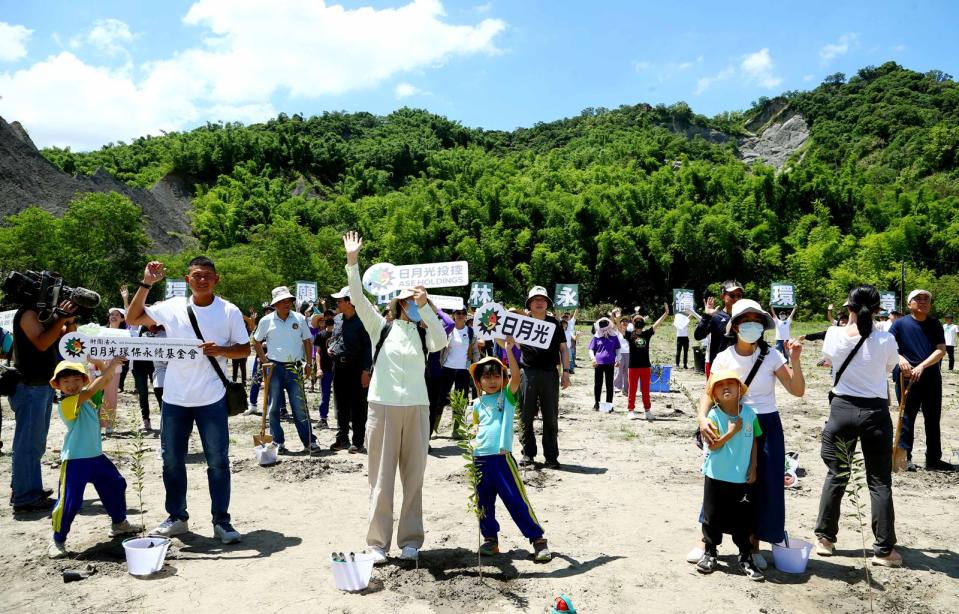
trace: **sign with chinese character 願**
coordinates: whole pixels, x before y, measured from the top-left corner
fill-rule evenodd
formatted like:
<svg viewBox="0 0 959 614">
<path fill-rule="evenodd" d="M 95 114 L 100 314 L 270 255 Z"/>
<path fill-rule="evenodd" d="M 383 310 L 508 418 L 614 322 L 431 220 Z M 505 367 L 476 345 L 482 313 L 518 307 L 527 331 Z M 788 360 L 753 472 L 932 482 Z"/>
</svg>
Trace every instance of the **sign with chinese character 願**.
<svg viewBox="0 0 959 614">
<path fill-rule="evenodd" d="M 576 309 L 579 305 L 578 284 L 556 284 L 555 290 L 554 303 L 555 307 L 559 309 Z"/>
<path fill-rule="evenodd" d="M 171 361 L 197 361 L 206 359 L 199 347 L 200 339 L 182 339 L 158 337 L 145 337 L 89 336 L 79 332 L 73 332 L 62 336 L 59 345 L 60 354 L 66 359 L 73 361 L 83 361 L 88 358 L 96 360 L 108 360 L 116 356 L 120 356 L 132 360 Z"/>
<path fill-rule="evenodd" d="M 367 291 L 376 296 L 384 295 L 402 288 L 411 288 L 417 286 L 423 286 L 427 288 L 436 288 L 464 286 L 469 284 L 468 273 L 468 263 L 463 261 L 426 264 L 406 265 L 398 266 L 387 263 L 377 263 L 365 271 L 363 277 L 363 284 Z"/>
<path fill-rule="evenodd" d="M 549 347 L 556 327 L 554 323 L 508 312 L 499 303 L 488 303 L 481 306 L 474 315 L 474 331 L 476 336 L 486 341 L 494 339 L 501 339 L 511 336 L 520 344 L 545 349 Z"/>
<path fill-rule="evenodd" d="M 430 294 L 429 298 L 436 307 L 448 311 L 457 311 L 465 308 L 464 302 L 462 298 L 453 296 L 438 295 Z"/>
<path fill-rule="evenodd" d="M 296 305 L 299 307 L 306 303 L 312 303 L 316 301 L 318 291 L 316 282 L 308 281 L 296 281 L 296 290 L 295 294 L 296 298 Z"/>
<path fill-rule="evenodd" d="M 880 306 L 881 310 L 886 312 L 887 314 L 897 309 L 897 294 L 894 292 L 888 291 L 880 292 Z"/>
<path fill-rule="evenodd" d="M 166 290 L 165 298 L 167 299 L 175 297 L 187 297 L 187 281 L 177 281 L 168 279 L 165 286 Z"/>
<path fill-rule="evenodd" d="M 487 303 L 493 302 L 493 284 L 490 282 L 473 282 L 472 284 L 468 301 L 470 306 L 477 307 Z"/>
<path fill-rule="evenodd" d="M 792 284 L 784 282 L 774 282 L 771 284 L 770 299 L 770 305 L 775 308 L 780 307 L 791 308 L 796 306 L 795 297 L 795 288 Z"/>
<path fill-rule="evenodd" d="M 695 310 L 695 305 L 694 292 L 692 289 L 674 288 L 673 291 L 673 310 L 674 314 L 682 314 L 688 310 Z"/>
</svg>

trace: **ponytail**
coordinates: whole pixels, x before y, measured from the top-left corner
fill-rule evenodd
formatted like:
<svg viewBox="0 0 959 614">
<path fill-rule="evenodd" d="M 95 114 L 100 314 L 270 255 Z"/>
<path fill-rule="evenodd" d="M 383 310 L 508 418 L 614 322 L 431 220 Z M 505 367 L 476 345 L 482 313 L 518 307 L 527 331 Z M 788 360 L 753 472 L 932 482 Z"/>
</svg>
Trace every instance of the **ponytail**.
<svg viewBox="0 0 959 614">
<path fill-rule="evenodd" d="M 856 323 L 859 334 L 863 338 L 867 338 L 873 330 L 873 314 L 879 310 L 880 303 L 878 290 L 874 287 L 870 285 L 861 285 L 850 290 L 848 296 L 849 310 L 856 313 Z"/>
</svg>

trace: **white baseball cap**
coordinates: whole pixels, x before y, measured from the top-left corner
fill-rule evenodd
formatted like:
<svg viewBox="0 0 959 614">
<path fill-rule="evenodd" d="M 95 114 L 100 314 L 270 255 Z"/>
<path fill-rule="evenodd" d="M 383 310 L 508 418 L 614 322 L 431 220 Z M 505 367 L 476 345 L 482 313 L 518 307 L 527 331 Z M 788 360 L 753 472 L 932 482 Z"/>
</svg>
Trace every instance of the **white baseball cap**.
<svg viewBox="0 0 959 614">
<path fill-rule="evenodd" d="M 343 298 L 350 299 L 350 291 L 349 286 L 345 286 L 338 292 L 331 295 L 332 298 L 337 299 Z"/>
<path fill-rule="evenodd" d="M 907 300 L 907 304 L 911 302 L 917 296 L 923 294 L 927 295 L 931 302 L 932 298 L 932 294 L 928 291 L 923 289 L 915 289 L 909 293 Z"/>
</svg>

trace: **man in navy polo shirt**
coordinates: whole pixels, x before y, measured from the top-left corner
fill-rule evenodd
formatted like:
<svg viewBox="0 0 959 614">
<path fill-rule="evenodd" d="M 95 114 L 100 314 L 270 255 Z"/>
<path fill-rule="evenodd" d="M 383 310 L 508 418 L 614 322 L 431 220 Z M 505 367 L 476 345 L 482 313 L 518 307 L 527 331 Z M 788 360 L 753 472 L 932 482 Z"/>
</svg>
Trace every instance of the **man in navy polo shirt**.
<svg viewBox="0 0 959 614">
<path fill-rule="evenodd" d="M 928 315 L 931 307 L 932 297 L 930 292 L 918 288 L 909 293 L 907 303 L 912 314 L 895 319 L 889 331 L 895 338 L 899 347 L 899 365 L 893 372 L 897 395 L 900 399 L 899 378 L 900 371 L 912 383 L 908 393 L 899 446 L 907 451 L 909 456 L 908 470 L 915 471 L 912 456 L 915 424 L 919 411 L 923 413 L 926 438 L 926 470 L 955 471 L 954 466 L 942 460 L 940 428 L 942 393 L 942 378 L 939 364 L 945 354 L 945 341 L 942 326 L 937 319 Z"/>
</svg>

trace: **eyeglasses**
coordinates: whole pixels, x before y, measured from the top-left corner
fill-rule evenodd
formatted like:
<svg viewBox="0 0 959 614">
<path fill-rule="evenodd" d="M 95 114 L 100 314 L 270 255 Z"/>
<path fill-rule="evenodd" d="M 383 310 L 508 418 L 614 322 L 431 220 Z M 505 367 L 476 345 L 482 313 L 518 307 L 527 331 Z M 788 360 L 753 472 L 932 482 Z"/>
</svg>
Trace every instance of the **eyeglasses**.
<svg viewBox="0 0 959 614">
<path fill-rule="evenodd" d="M 192 273 L 188 276 L 193 280 L 198 281 L 213 281 L 216 277 L 216 273 Z"/>
</svg>

